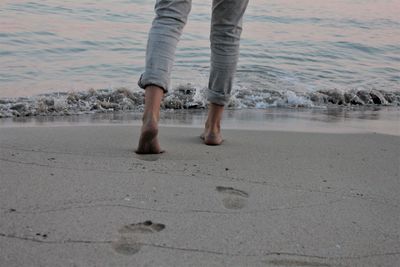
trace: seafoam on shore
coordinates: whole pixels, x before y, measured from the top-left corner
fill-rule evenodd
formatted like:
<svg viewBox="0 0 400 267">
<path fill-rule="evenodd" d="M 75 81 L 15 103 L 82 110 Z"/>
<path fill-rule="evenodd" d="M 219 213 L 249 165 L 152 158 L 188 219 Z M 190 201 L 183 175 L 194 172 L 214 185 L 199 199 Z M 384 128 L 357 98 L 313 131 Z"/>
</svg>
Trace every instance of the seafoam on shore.
<svg viewBox="0 0 400 267">
<path fill-rule="evenodd" d="M 141 111 L 144 103 L 143 91 L 133 91 L 126 88 L 108 89 L 62 92 L 43 94 L 29 97 L 7 98 L 0 98 L 0 118 L 48 115 L 71 115 L 120 111 Z M 393 91 L 356 89 L 344 91 L 338 89 L 303 92 L 296 92 L 289 90 L 275 90 L 261 89 L 235 88 L 228 107 L 235 109 L 251 108 L 260 109 L 274 107 L 287 107 L 324 108 L 331 106 L 351 107 L 356 106 L 400 106 L 400 92 Z M 179 86 L 165 97 L 162 108 L 169 109 L 206 109 L 207 103 L 204 89 L 188 84 Z"/>
</svg>

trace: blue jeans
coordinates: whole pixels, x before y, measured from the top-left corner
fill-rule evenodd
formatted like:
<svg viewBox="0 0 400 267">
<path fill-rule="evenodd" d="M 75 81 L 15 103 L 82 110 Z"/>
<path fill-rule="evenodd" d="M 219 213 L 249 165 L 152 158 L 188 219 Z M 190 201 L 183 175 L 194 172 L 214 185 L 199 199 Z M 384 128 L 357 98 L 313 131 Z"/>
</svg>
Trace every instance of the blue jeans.
<svg viewBox="0 0 400 267">
<path fill-rule="evenodd" d="M 211 64 L 209 82 L 207 93 L 207 98 L 209 102 L 219 105 L 226 105 L 229 101 L 239 55 L 239 49 L 240 37 L 242 30 L 242 19 L 249 0 L 213 0 L 212 7 L 212 15 L 210 39 L 211 43 Z M 156 16 L 153 22 L 149 35 L 147 46 L 145 71 L 140 78 L 138 84 L 142 89 L 149 85 L 155 85 L 162 88 L 164 92 L 168 92 L 170 84 L 170 77 L 171 71 L 174 61 L 176 48 L 191 9 L 191 0 L 157 0 L 155 7 Z"/>
</svg>

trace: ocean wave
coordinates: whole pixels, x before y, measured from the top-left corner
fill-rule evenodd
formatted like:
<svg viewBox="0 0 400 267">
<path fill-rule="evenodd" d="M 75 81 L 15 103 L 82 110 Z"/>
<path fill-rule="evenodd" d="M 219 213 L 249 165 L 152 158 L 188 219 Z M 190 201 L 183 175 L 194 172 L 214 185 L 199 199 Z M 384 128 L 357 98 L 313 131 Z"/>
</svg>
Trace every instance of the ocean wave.
<svg viewBox="0 0 400 267">
<path fill-rule="evenodd" d="M 117 89 L 105 89 L 54 93 L 45 94 L 29 97 L 7 98 L 0 98 L 0 118 L 11 117 L 36 116 L 52 116 L 75 115 L 91 113 L 99 113 L 121 111 L 143 111 L 144 97 L 143 91 L 133 91 L 126 88 Z M 317 90 L 310 92 L 297 92 L 289 90 L 249 89 L 235 88 L 227 108 L 236 109 L 262 109 L 274 107 L 295 108 L 325 108 L 329 106 L 341 106 L 345 107 L 360 106 L 400 106 L 400 92 L 393 91 L 357 89 L 343 90 L 338 89 L 322 90 Z M 162 109 L 203 109 L 207 107 L 207 102 L 204 88 L 197 87 L 190 84 L 179 86 L 165 96 L 162 105 Z"/>
</svg>

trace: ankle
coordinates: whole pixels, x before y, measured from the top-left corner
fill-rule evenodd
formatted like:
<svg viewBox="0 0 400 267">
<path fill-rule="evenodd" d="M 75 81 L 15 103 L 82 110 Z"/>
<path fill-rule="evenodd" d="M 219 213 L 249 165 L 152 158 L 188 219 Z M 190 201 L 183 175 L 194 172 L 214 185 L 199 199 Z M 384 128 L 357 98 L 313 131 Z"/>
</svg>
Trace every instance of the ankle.
<svg viewBox="0 0 400 267">
<path fill-rule="evenodd" d="M 152 124 L 156 123 L 157 124 L 159 120 L 159 114 L 158 112 L 146 111 L 143 113 L 142 120 L 143 124 L 148 124 L 148 123 Z"/>
<path fill-rule="evenodd" d="M 214 131 L 219 131 L 220 129 L 220 122 L 221 122 L 224 109 L 224 106 L 217 105 L 210 102 L 208 114 L 205 126 L 208 129 L 210 129 Z"/>
<path fill-rule="evenodd" d="M 215 123 L 217 124 L 210 124 L 208 128 L 207 127 L 208 132 L 213 133 L 219 133 L 221 130 L 220 123 Z"/>
</svg>

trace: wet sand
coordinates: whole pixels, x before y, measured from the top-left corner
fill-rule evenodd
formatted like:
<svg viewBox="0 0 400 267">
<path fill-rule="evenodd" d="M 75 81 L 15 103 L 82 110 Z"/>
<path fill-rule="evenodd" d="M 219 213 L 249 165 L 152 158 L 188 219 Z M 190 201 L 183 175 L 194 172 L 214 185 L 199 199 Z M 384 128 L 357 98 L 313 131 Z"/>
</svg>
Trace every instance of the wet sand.
<svg viewBox="0 0 400 267">
<path fill-rule="evenodd" d="M 224 131 L 225 143 L 219 147 L 204 146 L 199 138 L 200 128 L 161 127 L 161 145 L 167 152 L 162 155 L 135 155 L 134 150 L 139 134 L 139 127 L 127 125 L 74 125 L 53 127 L 48 123 L 46 126 L 0 127 L 0 266 L 396 266 L 400 260 L 399 216 L 400 212 L 399 184 L 400 137 L 372 132 L 360 133 L 343 133 L 280 131 L 232 129 Z"/>
</svg>

